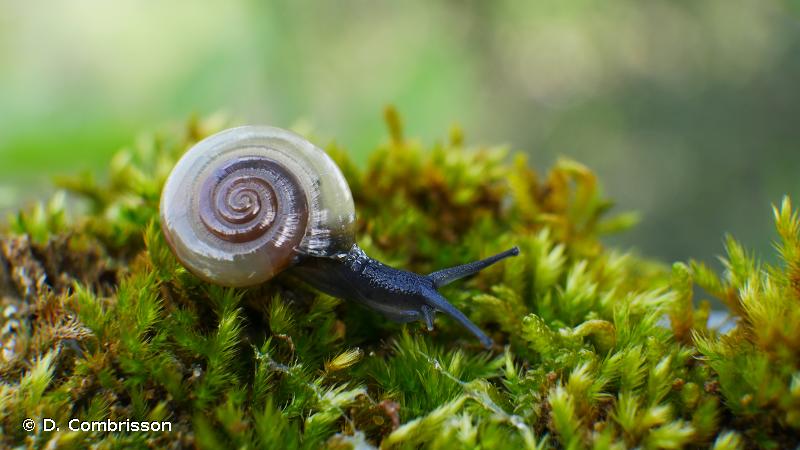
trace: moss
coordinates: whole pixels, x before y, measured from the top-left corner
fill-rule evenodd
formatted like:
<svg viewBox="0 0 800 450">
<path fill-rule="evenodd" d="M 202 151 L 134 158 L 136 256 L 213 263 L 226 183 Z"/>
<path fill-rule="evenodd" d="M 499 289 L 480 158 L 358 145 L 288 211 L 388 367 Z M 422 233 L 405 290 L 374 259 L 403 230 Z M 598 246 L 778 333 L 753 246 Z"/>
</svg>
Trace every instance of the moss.
<svg viewBox="0 0 800 450">
<path fill-rule="evenodd" d="M 519 245 L 523 253 L 464 282 L 445 287 L 444 294 L 491 334 L 497 345 L 488 352 L 446 317 L 430 333 L 420 324 L 398 325 L 352 304 L 316 292 L 288 273 L 254 289 L 224 289 L 199 281 L 176 262 L 157 225 L 159 192 L 175 160 L 193 143 L 224 125 L 210 121 L 191 121 L 185 128 L 144 140 L 113 158 L 107 183 L 87 175 L 58 181 L 70 194 L 11 216 L 0 242 L 0 294 L 3 310 L 3 350 L 0 365 L 0 442 L 5 446 L 82 448 L 87 447 L 314 448 L 324 447 L 441 448 L 615 448 L 750 447 L 783 448 L 799 444 L 800 418 L 800 221 L 787 198 L 775 211 L 781 266 L 761 264 L 731 237 L 721 276 L 699 261 L 669 267 L 603 246 L 601 237 L 633 226 L 635 214 L 609 215 L 612 203 L 603 197 L 593 172 L 573 160 L 560 160 L 542 177 L 522 157 L 497 148 L 464 149 L 462 132 L 456 128 L 445 141 L 426 146 L 406 138 L 398 115 L 387 111 L 391 139 L 376 148 L 363 169 L 348 158 L 346 151 L 333 144 L 326 147 L 348 178 L 357 204 L 359 244 L 369 253 L 389 263 L 424 273 Z M 172 421 L 172 432 L 71 432 L 65 426 L 69 419 Z M 710 303 L 693 299 L 697 286 L 726 305 L 737 322 L 725 333 L 706 326 Z M 23 419 L 53 418 L 61 431 L 23 431 Z"/>
</svg>

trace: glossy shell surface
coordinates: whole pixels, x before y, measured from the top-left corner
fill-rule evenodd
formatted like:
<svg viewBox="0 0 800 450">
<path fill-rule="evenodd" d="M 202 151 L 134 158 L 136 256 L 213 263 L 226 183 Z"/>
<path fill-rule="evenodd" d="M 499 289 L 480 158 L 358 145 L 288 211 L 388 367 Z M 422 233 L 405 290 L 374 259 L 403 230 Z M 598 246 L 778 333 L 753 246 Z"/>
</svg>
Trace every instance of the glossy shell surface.
<svg viewBox="0 0 800 450">
<path fill-rule="evenodd" d="M 325 152 L 294 133 L 274 127 L 246 126 L 223 131 L 198 142 L 178 162 L 168 178 L 161 197 L 160 213 L 162 229 L 171 248 L 184 266 L 203 279 L 226 286 L 248 286 L 267 281 L 305 255 L 328 256 L 347 251 L 355 243 L 354 232 L 355 213 L 351 192 L 340 170 Z"/>
</svg>

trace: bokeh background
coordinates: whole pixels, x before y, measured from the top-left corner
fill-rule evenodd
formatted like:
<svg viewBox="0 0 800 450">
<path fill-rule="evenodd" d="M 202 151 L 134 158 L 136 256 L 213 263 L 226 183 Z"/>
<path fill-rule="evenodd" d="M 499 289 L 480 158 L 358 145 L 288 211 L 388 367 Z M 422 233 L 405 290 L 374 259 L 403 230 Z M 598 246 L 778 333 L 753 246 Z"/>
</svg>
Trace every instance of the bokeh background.
<svg viewBox="0 0 800 450">
<path fill-rule="evenodd" d="M 527 153 L 541 172 L 560 155 L 576 158 L 598 172 L 608 195 L 616 200 L 619 210 L 639 210 L 642 224 L 612 243 L 667 261 L 697 257 L 709 261 L 722 252 L 722 234 L 729 231 L 769 259 L 773 234 L 769 207 L 787 192 L 800 202 L 800 4 L 790 0 L 648 1 L 403 1 L 271 2 L 243 0 L 208 1 L 92 0 L 19 1 L 0 0 L 0 212 L 8 212 L 51 191 L 53 175 L 90 170 L 102 174 L 111 154 L 140 135 L 193 115 L 228 114 L 236 122 L 266 123 L 286 127 L 302 123 L 318 136 L 345 145 L 362 164 L 373 146 L 386 137 L 380 113 L 386 104 L 395 104 L 404 117 L 407 133 L 433 143 L 455 122 L 463 126 L 470 144 L 501 144 Z"/>
</svg>

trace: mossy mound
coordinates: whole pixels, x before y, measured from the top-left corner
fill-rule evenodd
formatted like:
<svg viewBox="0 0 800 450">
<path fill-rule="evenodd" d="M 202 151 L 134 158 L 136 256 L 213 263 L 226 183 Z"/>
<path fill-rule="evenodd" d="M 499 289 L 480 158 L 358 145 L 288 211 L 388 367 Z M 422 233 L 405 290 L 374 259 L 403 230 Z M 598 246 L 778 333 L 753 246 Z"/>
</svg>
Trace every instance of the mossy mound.
<svg viewBox="0 0 800 450">
<path fill-rule="evenodd" d="M 357 167 L 337 145 L 326 146 L 349 180 L 358 212 L 358 240 L 367 253 L 392 265 L 423 273 L 483 257 L 518 244 L 522 253 L 470 279 L 444 288 L 442 293 L 491 335 L 497 345 L 490 352 L 445 316 L 430 333 L 421 324 L 397 325 L 357 306 L 316 292 L 288 273 L 254 289 L 226 289 L 203 283 L 178 264 L 165 244 L 157 222 L 159 194 L 167 174 L 179 156 L 196 141 L 222 127 L 218 123 L 194 121 L 175 133 L 149 139 L 113 159 L 108 183 L 86 176 L 59 181 L 64 188 L 84 199 L 85 213 L 67 217 L 63 195 L 12 217 L 0 242 L 0 289 L 3 350 L 0 359 L 0 445 L 57 448 L 199 447 L 204 448 L 545 448 L 788 448 L 800 441 L 800 222 L 787 198 L 775 212 L 782 266 L 761 265 L 730 237 L 722 276 L 697 261 L 668 267 L 605 247 L 599 238 L 633 225 L 634 215 L 608 216 L 611 203 L 602 197 L 594 174 L 575 161 L 561 160 L 541 179 L 520 154 L 511 158 L 501 149 L 464 149 L 460 130 L 428 148 L 405 138 L 395 113 L 387 112 L 391 139 L 376 149 L 365 169 Z M 67 422 L 72 420 L 171 421 L 172 431 L 127 432 L 69 431 Z M 736 325 L 724 334 L 707 327 L 710 303 L 692 301 L 696 285 L 728 306 Z M 43 431 L 42 418 L 52 418 L 61 430 Z M 26 417 L 36 420 L 36 430 L 26 433 L 21 425 Z"/>
</svg>

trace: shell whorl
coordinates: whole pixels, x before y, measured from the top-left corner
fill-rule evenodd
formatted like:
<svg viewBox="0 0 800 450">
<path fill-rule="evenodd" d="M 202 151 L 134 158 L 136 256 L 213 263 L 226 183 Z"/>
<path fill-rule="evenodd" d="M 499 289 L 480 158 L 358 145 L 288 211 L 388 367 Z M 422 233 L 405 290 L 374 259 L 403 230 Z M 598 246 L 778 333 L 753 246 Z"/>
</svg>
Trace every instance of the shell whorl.
<svg viewBox="0 0 800 450">
<path fill-rule="evenodd" d="M 339 169 L 323 151 L 295 134 L 277 128 L 248 126 L 226 130 L 199 142 L 182 157 L 168 178 L 161 198 L 161 222 L 166 238 L 178 258 L 190 271 L 211 282 L 231 286 L 253 285 L 265 281 L 295 262 L 302 255 L 328 256 L 345 251 L 354 243 L 354 210 L 351 193 Z"/>
<path fill-rule="evenodd" d="M 200 218 L 206 229 L 220 239 L 231 243 L 245 243 L 254 241 L 269 233 L 276 233 L 284 239 L 291 240 L 297 236 L 296 245 L 302 238 L 308 218 L 307 204 L 300 185 L 296 178 L 273 160 L 261 157 L 242 157 L 219 168 L 205 180 L 198 196 Z"/>
</svg>

